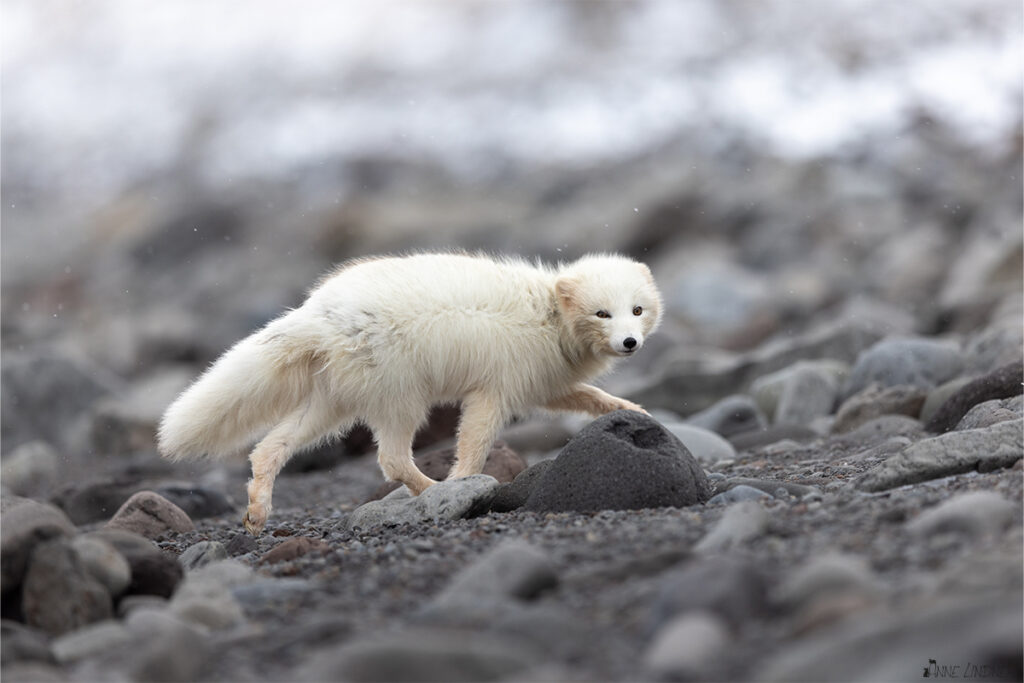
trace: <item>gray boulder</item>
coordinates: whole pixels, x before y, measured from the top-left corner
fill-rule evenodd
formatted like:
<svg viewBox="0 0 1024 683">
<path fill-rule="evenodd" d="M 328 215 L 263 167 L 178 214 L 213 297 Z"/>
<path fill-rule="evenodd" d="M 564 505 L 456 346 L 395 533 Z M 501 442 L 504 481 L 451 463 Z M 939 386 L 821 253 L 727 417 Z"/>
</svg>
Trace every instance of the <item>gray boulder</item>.
<svg viewBox="0 0 1024 683">
<path fill-rule="evenodd" d="M 19 496 L 39 496 L 46 493 L 57 476 L 59 465 L 59 457 L 55 449 L 46 442 L 37 440 L 22 444 L 4 457 L 0 471 L 0 479 L 8 490 Z"/>
<path fill-rule="evenodd" d="M 1020 396 L 1006 399 L 997 399 L 980 403 L 971 408 L 957 424 L 955 428 L 958 431 L 988 427 L 1005 421 L 1018 419 L 1024 416 L 1024 397 Z"/>
<path fill-rule="evenodd" d="M 719 504 L 726 505 L 739 502 L 751 500 L 772 499 L 773 495 L 754 487 L 747 485 L 741 484 L 732 487 L 713 496 L 708 502 L 709 506 Z"/>
<path fill-rule="evenodd" d="M 733 459 L 736 455 L 736 451 L 732 444 L 720 435 L 707 429 L 680 422 L 665 422 L 663 426 L 679 439 L 691 454 L 701 463 L 708 465 L 720 460 Z"/>
<path fill-rule="evenodd" d="M 59 635 L 76 629 L 84 625 L 112 617 L 113 613 L 112 598 L 105 588 L 92 576 L 67 538 L 55 538 L 37 545 L 32 553 L 22 586 L 22 610 L 27 624 L 53 635 Z"/>
<path fill-rule="evenodd" d="M 1021 596 L 1017 593 L 951 601 L 901 605 L 898 611 L 871 610 L 861 616 L 845 620 L 835 627 L 776 649 L 766 660 L 755 667 L 758 681 L 804 681 L 849 680 L 894 681 L 921 680 L 924 669 L 930 669 L 929 677 L 939 676 L 939 666 L 960 667 L 956 676 L 1008 680 L 1020 680 L 1022 647 Z M 962 668 L 966 663 L 976 668 L 968 672 Z"/>
<path fill-rule="evenodd" d="M 970 535 L 979 536 L 1000 531 L 1011 523 L 1016 505 L 994 491 L 975 491 L 957 495 L 923 512 L 908 523 L 907 528 L 913 535 L 924 536 L 946 532 L 962 532 Z"/>
<path fill-rule="evenodd" d="M 748 500 L 734 504 L 726 509 L 722 516 L 712 529 L 700 540 L 694 548 L 698 553 L 708 553 L 728 550 L 758 537 L 767 530 L 769 521 L 768 512 L 757 502 Z"/>
<path fill-rule="evenodd" d="M 126 591 L 126 595 L 157 595 L 163 597 L 170 597 L 183 577 L 184 571 L 177 558 L 170 554 L 161 551 L 153 542 L 137 534 L 117 529 L 103 529 L 84 535 L 88 538 L 98 538 L 111 544 L 127 561 L 131 569 L 131 582 Z"/>
<path fill-rule="evenodd" d="M 677 617 L 659 632 L 643 655 L 643 667 L 659 679 L 677 680 L 702 679 L 701 673 L 716 662 L 720 661 L 731 640 L 727 625 L 717 616 L 703 612 L 690 612 Z"/>
<path fill-rule="evenodd" d="M 912 385 L 924 389 L 931 389 L 960 374 L 964 364 L 963 355 L 955 344 L 926 338 L 891 338 L 879 342 L 859 355 L 842 393 L 847 397 L 862 390 L 872 383 L 877 383 L 884 387 L 903 385 Z"/>
<path fill-rule="evenodd" d="M 431 486 L 418 496 L 413 497 L 404 486 L 381 499 L 369 502 L 355 509 L 347 518 L 346 525 L 349 529 L 359 528 L 366 529 L 387 525 L 414 524 L 426 521 L 460 519 L 486 513 L 499 485 L 493 477 L 481 474 L 449 481 L 440 482 Z"/>
<path fill-rule="evenodd" d="M 762 618 L 770 612 L 767 585 L 764 575 L 753 565 L 736 554 L 701 557 L 668 572 L 661 578 L 657 600 L 652 604 L 650 631 L 660 630 L 676 616 L 687 612 L 700 611 L 711 613 L 723 618 L 730 626 L 737 629 L 754 619 Z"/>
<path fill-rule="evenodd" d="M 217 541 L 200 541 L 187 548 L 178 559 L 186 570 L 192 570 L 217 561 L 228 559 L 228 554 L 224 545 Z"/>
<path fill-rule="evenodd" d="M 862 475 L 854 484 L 859 490 L 873 492 L 974 470 L 981 471 L 990 471 L 1012 465 L 1024 456 L 1024 440 L 1021 419 L 999 423 L 987 428 L 953 432 L 914 443 L 902 452 L 889 458 Z"/>
<path fill-rule="evenodd" d="M 691 425 L 705 429 L 726 437 L 741 433 L 764 428 L 767 424 L 767 420 L 756 402 L 749 395 L 737 394 L 722 399 L 709 407 L 688 417 L 686 422 Z"/>
<path fill-rule="evenodd" d="M 165 498 L 151 491 L 140 491 L 129 498 L 118 510 L 106 526 L 111 529 L 118 529 L 139 534 L 148 538 L 155 538 L 169 532 L 182 533 L 195 530 L 194 524 L 185 512 Z"/>
<path fill-rule="evenodd" d="M 831 414 L 838 391 L 838 382 L 834 376 L 825 370 L 812 366 L 802 366 L 795 369 L 782 387 L 774 417 L 775 424 L 789 424 L 806 425 L 816 418 Z"/>
<path fill-rule="evenodd" d="M 53 538 L 72 536 L 75 532 L 75 528 L 65 514 L 52 505 L 17 497 L 4 497 L 0 503 L 2 514 L 2 523 L 0 527 L 0 576 L 3 593 L 15 588 L 21 583 L 34 548 L 37 544 Z"/>
<path fill-rule="evenodd" d="M 107 541 L 96 537 L 83 535 L 72 539 L 72 546 L 78 554 L 89 573 L 103 585 L 113 598 L 117 598 L 127 589 L 131 582 L 131 568 L 126 559 Z"/>
<path fill-rule="evenodd" d="M 55 639 L 52 645 L 54 656 L 60 663 L 67 664 L 88 657 L 95 656 L 126 644 L 131 641 L 131 635 L 121 622 L 113 620 L 103 620 L 68 633 Z"/>
<path fill-rule="evenodd" d="M 313 658 L 300 674 L 299 680 L 308 681 L 340 680 L 369 683 L 374 681 L 455 683 L 498 680 L 516 676 L 537 663 L 539 654 L 523 642 L 493 634 L 434 628 L 428 629 L 412 629 L 397 633 L 380 634 L 348 643 L 340 648 L 328 647 Z"/>
<path fill-rule="evenodd" d="M 841 433 L 848 432 L 880 416 L 895 414 L 917 418 L 927 397 L 926 390 L 908 385 L 901 385 L 885 387 L 876 384 L 872 384 L 846 400 L 840 407 L 831 428 L 832 433 Z"/>
<path fill-rule="evenodd" d="M 944 432 L 953 428 L 973 406 L 986 401 L 1020 395 L 1024 389 L 1024 363 L 1018 361 L 999 368 L 991 373 L 967 383 L 949 397 L 929 420 L 926 426 L 929 431 Z"/>
<path fill-rule="evenodd" d="M 0 412 L 0 436 L 6 450 L 35 439 L 46 439 L 61 449 L 73 445 L 71 430 L 55 431 L 55 425 L 70 426 L 80 419 L 84 421 L 86 411 L 99 399 L 115 390 L 102 370 L 83 361 L 50 351 L 38 352 L 5 352 L 2 363 L 2 408 Z"/>
<path fill-rule="evenodd" d="M 500 544 L 457 575 L 437 598 L 437 602 L 455 602 L 500 597 L 529 600 L 541 592 L 556 585 L 559 580 L 547 555 L 527 542 L 516 539 L 511 539 Z"/>
</svg>

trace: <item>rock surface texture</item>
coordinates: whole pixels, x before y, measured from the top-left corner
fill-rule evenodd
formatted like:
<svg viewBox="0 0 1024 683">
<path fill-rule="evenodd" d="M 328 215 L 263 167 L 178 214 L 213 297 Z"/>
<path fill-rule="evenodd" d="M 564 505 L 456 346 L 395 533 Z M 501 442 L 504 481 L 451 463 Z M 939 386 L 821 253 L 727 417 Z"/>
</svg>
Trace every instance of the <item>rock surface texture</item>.
<svg viewBox="0 0 1024 683">
<path fill-rule="evenodd" d="M 630 411 L 616 411 L 594 421 L 569 442 L 536 484 L 526 501 L 525 508 L 534 511 L 585 511 L 636 509 L 670 506 L 683 507 L 704 502 L 710 497 L 710 487 L 703 471 L 683 444 L 661 425 L 643 414 Z"/>
</svg>

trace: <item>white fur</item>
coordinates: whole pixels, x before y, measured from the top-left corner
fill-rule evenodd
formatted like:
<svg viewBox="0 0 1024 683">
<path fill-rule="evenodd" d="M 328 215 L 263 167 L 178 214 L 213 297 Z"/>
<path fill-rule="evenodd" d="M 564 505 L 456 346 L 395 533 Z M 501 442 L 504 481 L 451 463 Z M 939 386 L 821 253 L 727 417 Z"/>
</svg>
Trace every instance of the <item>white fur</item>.
<svg viewBox="0 0 1024 683">
<path fill-rule="evenodd" d="M 412 438 L 433 404 L 463 401 L 454 477 L 478 473 L 496 434 L 511 415 L 536 407 L 601 414 L 615 409 L 640 407 L 581 383 L 607 370 L 614 358 L 636 352 L 660 321 L 661 300 L 647 267 L 616 255 L 593 255 L 554 269 L 516 260 L 454 254 L 422 254 L 405 257 L 372 259 L 345 264 L 313 290 L 302 306 L 285 314 L 231 348 L 169 407 L 159 429 L 159 449 L 168 458 L 229 455 L 270 429 L 252 453 L 253 473 L 246 527 L 258 534 L 269 513 L 272 482 L 288 458 L 298 449 L 348 428 L 354 421 L 364 420 L 375 433 L 384 476 L 404 482 L 416 494 L 434 482 L 415 469 L 411 455 Z M 628 337 L 637 342 L 631 351 L 626 347 Z"/>
</svg>

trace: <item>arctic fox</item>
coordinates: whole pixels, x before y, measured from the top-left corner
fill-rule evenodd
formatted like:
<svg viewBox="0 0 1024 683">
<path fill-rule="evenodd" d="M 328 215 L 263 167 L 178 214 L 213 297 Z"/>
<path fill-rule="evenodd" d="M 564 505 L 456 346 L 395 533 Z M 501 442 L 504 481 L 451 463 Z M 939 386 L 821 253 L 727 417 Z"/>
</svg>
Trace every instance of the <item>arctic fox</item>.
<svg viewBox="0 0 1024 683">
<path fill-rule="evenodd" d="M 412 457 L 411 441 L 434 404 L 463 402 L 452 479 L 479 473 L 496 435 L 510 417 L 535 407 L 600 415 L 618 409 L 643 410 L 640 406 L 583 383 L 608 370 L 615 359 L 635 353 L 661 321 L 661 297 L 647 266 L 619 255 L 590 255 L 555 268 L 511 258 L 429 253 L 400 257 L 371 258 L 345 263 L 318 283 L 301 306 L 280 316 L 227 351 L 166 410 L 159 429 L 159 450 L 167 459 L 231 455 L 265 433 L 249 456 L 252 468 L 244 527 L 255 536 L 261 532 L 270 513 L 273 481 L 294 451 L 344 431 L 360 419 L 372 429 L 378 446 L 378 462 L 386 478 L 404 483 L 415 496 L 436 482 L 417 470 Z"/>
</svg>

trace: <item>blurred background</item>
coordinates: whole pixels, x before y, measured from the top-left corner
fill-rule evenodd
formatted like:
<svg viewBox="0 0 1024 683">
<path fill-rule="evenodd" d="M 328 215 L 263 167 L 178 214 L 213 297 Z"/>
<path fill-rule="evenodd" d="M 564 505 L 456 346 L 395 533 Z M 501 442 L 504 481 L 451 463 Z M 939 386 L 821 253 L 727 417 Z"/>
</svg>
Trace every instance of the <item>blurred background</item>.
<svg viewBox="0 0 1024 683">
<path fill-rule="evenodd" d="M 836 320 L 854 318 L 887 334 L 957 335 L 966 344 L 1021 336 L 1022 9 L 1018 0 L 828 0 L 639 0 L 632 2 L 177 2 L 4 0 L 2 12 L 2 227 L 3 451 L 41 438 L 66 453 L 152 453 L 152 425 L 175 393 L 227 346 L 301 299 L 315 278 L 334 262 L 364 254 L 430 248 L 480 249 L 557 260 L 596 250 L 624 251 L 651 264 L 669 309 L 663 333 L 619 374 L 654 375 L 668 363 L 712 364 Z"/>
</svg>

